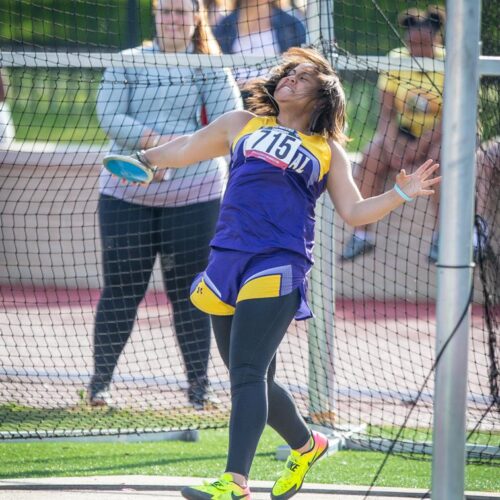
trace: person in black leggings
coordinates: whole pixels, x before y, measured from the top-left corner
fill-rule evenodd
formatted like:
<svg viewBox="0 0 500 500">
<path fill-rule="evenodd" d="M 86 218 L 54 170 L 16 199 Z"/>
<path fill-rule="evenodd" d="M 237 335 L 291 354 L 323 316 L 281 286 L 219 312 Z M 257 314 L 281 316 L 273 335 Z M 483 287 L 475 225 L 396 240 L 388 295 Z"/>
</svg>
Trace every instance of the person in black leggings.
<svg viewBox="0 0 500 500">
<path fill-rule="evenodd" d="M 99 406 L 104 392 L 108 390 L 119 357 L 131 334 L 139 305 L 145 295 L 157 256 L 159 256 L 165 289 L 173 310 L 175 331 L 187 371 L 189 401 L 197 408 L 204 404 L 207 386 L 207 370 L 210 345 L 210 322 L 208 317 L 192 305 L 189 298 L 190 285 L 194 278 L 207 264 L 210 237 L 212 238 L 220 204 L 219 200 L 182 207 L 149 207 L 130 203 L 105 195 L 101 195 L 98 208 L 103 250 L 103 263 L 104 285 L 97 309 L 94 333 L 94 356 L 95 370 L 90 386 L 90 401 Z"/>
<path fill-rule="evenodd" d="M 238 415 L 230 425 L 230 447 L 227 462 L 227 471 L 249 471 L 256 450 L 247 443 L 257 444 L 266 423 L 279 433 L 282 438 L 294 449 L 299 448 L 310 439 L 311 434 L 303 418 L 300 414 L 289 391 L 275 379 L 276 365 L 276 352 L 299 306 L 300 295 L 297 289 L 285 296 L 244 301 L 240 303 L 234 316 L 211 316 L 216 342 L 221 356 L 225 364 L 230 370 L 232 415 Z M 248 405 L 247 401 L 252 401 L 252 405 Z"/>
<path fill-rule="evenodd" d="M 282 63 L 271 70 L 267 76 L 253 81 L 249 101 L 252 111 L 228 112 L 206 128 L 135 155 L 148 169 L 176 171 L 192 161 L 231 154 L 229 177 L 211 247 L 208 265 L 195 279 L 191 288 L 191 302 L 211 316 L 216 340 L 222 357 L 229 369 L 232 405 L 229 426 L 229 450 L 225 473 L 213 483 L 183 488 L 182 495 L 189 500 L 251 499 L 247 481 L 259 439 L 266 423 L 275 428 L 292 449 L 284 470 L 272 488 L 272 500 L 287 500 L 299 491 L 309 469 L 328 451 L 328 438 L 321 433 L 309 430 L 287 390 L 275 380 L 276 352 L 293 318 L 300 320 L 310 318 L 312 313 L 307 303 L 307 281 L 313 262 L 315 201 L 327 190 L 341 218 L 353 226 L 375 222 L 414 197 L 432 195 L 440 177 L 433 177 L 439 166 L 429 159 L 410 175 L 403 170 L 398 174 L 394 188 L 374 198 L 363 199 L 353 179 L 347 155 L 342 145 L 345 141 L 345 96 L 338 77 L 327 60 L 314 49 L 294 48 L 284 53 Z"/>
</svg>

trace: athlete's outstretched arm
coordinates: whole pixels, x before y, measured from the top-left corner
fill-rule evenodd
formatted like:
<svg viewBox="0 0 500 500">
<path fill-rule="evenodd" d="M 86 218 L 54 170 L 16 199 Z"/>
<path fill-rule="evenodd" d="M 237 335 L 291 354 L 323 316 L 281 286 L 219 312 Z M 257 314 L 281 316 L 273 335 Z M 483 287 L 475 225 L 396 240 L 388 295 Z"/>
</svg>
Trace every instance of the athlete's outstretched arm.
<svg viewBox="0 0 500 500">
<path fill-rule="evenodd" d="M 170 168 L 181 168 L 197 162 L 229 154 L 231 143 L 238 133 L 254 115 L 248 111 L 238 110 L 226 113 L 205 127 L 191 134 L 183 135 L 169 142 L 148 150 L 144 154 L 149 163 L 161 169 Z"/>
<path fill-rule="evenodd" d="M 351 166 L 346 153 L 341 146 L 332 141 L 330 145 L 332 152 L 330 171 L 327 183 L 327 188 L 332 201 L 343 220 L 352 226 L 366 225 L 378 221 L 405 202 L 402 196 L 392 189 L 380 195 L 363 199 L 357 186 L 352 176 Z M 440 182 L 441 177 L 432 177 L 440 166 L 432 160 L 427 160 L 412 175 L 407 175 L 404 169 L 399 172 L 396 178 L 396 183 L 406 196 L 412 198 L 419 196 L 428 196 L 434 193 L 432 186 Z"/>
</svg>

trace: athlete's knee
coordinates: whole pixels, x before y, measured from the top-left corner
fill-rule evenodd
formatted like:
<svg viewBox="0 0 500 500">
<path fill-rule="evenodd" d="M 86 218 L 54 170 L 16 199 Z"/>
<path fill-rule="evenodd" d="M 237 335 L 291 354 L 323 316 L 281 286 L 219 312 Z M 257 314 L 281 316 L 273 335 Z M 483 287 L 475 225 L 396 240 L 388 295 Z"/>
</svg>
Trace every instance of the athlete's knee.
<svg viewBox="0 0 500 500">
<path fill-rule="evenodd" d="M 229 373 L 230 373 L 231 392 L 239 391 L 242 387 L 251 386 L 259 386 L 261 385 L 265 387 L 267 383 L 266 376 L 266 370 L 258 366 L 259 365 L 245 363 L 230 367 Z"/>
</svg>

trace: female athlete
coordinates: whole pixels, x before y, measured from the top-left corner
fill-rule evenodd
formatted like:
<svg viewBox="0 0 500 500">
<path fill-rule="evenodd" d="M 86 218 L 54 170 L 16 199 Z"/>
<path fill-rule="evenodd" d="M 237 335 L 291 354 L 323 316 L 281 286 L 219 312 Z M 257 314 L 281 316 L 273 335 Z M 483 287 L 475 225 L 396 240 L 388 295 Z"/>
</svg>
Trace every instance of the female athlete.
<svg viewBox="0 0 500 500">
<path fill-rule="evenodd" d="M 326 436 L 310 430 L 299 413 L 290 393 L 275 379 L 276 352 L 293 318 L 305 319 L 311 316 L 306 297 L 307 276 L 312 264 L 315 201 L 326 189 L 342 219 L 355 227 L 377 221 L 404 203 L 418 196 L 429 196 L 441 178 L 433 176 L 439 166 L 429 159 L 410 175 L 403 170 L 398 174 L 394 188 L 378 196 L 363 199 L 352 177 L 350 163 L 344 150 L 345 98 L 340 81 L 326 59 L 313 49 L 292 48 L 283 54 L 283 61 L 266 76 L 252 83 L 249 111 L 233 111 L 225 114 L 203 129 L 136 155 L 142 163 L 160 168 L 178 168 L 214 157 L 231 154 L 229 178 L 218 221 L 207 268 L 194 282 L 191 291 L 191 300 L 199 309 L 211 315 L 216 341 L 223 359 L 229 369 L 232 404 L 229 431 L 229 449 L 226 471 L 219 480 L 202 486 L 184 488 L 182 495 L 188 499 L 251 499 L 247 479 L 259 439 L 266 423 L 275 429 L 292 448 L 286 468 L 273 487 L 271 499 L 288 499 L 298 492 L 309 469 L 328 449 Z"/>
</svg>

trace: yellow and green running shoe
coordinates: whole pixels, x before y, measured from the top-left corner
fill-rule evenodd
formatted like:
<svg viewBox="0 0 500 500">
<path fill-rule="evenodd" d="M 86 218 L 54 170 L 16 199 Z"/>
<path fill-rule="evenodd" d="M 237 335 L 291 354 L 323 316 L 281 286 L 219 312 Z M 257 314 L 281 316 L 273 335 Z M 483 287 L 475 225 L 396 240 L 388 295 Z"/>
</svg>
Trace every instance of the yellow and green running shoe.
<svg viewBox="0 0 500 500">
<path fill-rule="evenodd" d="M 221 478 L 211 483 L 206 483 L 202 486 L 190 487 L 186 487 L 182 489 L 181 493 L 183 497 L 189 500 L 251 500 L 250 491 L 248 487 L 244 488 L 233 482 L 231 474 L 226 473 L 221 476 Z"/>
<path fill-rule="evenodd" d="M 313 430 L 312 435 L 314 443 L 310 451 L 302 453 L 292 450 L 287 460 L 285 469 L 272 488 L 271 497 L 274 500 L 286 500 L 298 493 L 304 481 L 305 476 L 310 469 L 328 450 L 328 440 L 326 436 Z"/>
</svg>

